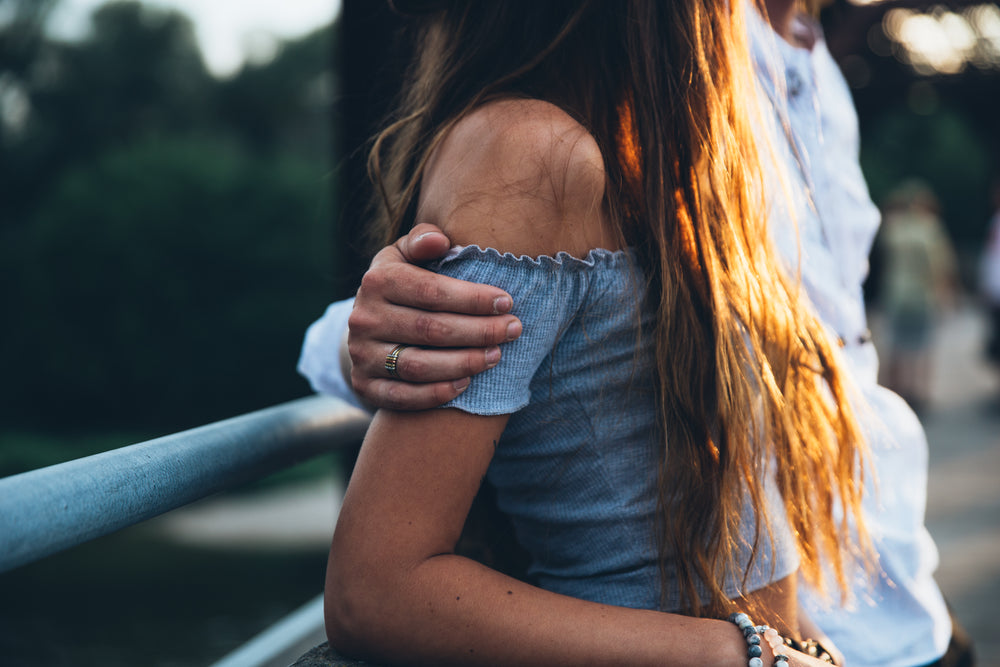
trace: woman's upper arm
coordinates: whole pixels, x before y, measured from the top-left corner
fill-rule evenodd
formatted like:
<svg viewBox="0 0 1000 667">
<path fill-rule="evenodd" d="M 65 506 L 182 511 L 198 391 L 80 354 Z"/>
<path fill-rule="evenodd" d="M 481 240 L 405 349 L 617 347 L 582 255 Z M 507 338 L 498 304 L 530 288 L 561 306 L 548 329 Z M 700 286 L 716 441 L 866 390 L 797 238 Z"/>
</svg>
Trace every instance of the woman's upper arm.
<svg viewBox="0 0 1000 667">
<path fill-rule="evenodd" d="M 502 100 L 488 104 L 464 118 L 447 134 L 424 175 L 418 220 L 438 223 L 455 242 L 534 256 L 562 251 L 583 255 L 593 247 L 606 246 L 603 209 L 604 175 L 602 158 L 593 138 L 560 108 L 537 100 Z M 368 552 L 377 560 L 390 553 L 401 558 L 420 558 L 451 551 L 460 534 L 466 515 L 507 421 L 507 416 L 476 416 L 452 408 L 421 413 L 380 412 L 373 423 L 354 472 L 337 531 L 337 540 L 347 535 L 368 536 L 379 541 L 379 549 Z M 534 344 L 543 349 L 548 338 Z"/>
<path fill-rule="evenodd" d="M 437 224 L 456 244 L 489 247 L 519 255 L 556 255 L 560 250 L 581 257 L 594 247 L 617 249 L 616 235 L 608 224 L 604 201 L 605 173 L 601 152 L 593 136 L 562 109 L 541 100 L 507 99 L 491 102 L 465 116 L 447 134 L 431 158 L 423 178 L 416 221 Z"/>
<path fill-rule="evenodd" d="M 338 522 L 333 548 L 343 559 L 357 557 L 357 563 L 340 563 L 356 575 L 366 570 L 372 575 L 389 574 L 388 567 L 410 566 L 435 555 L 452 551 L 459 537 L 470 506 L 492 457 L 508 416 L 477 416 L 451 408 L 417 412 L 380 411 L 375 416 L 354 469 Z"/>
</svg>

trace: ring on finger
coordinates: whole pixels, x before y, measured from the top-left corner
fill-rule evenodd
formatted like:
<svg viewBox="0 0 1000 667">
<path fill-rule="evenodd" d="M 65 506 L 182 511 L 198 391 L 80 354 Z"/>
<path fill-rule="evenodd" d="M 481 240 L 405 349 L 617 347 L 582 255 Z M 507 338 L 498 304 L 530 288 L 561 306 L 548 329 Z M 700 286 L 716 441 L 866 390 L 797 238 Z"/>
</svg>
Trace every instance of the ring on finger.
<svg viewBox="0 0 1000 667">
<path fill-rule="evenodd" d="M 385 359 L 384 368 L 392 378 L 399 378 L 398 367 L 399 356 L 402 350 L 410 346 L 404 344 L 397 344 L 388 354 Z"/>
</svg>

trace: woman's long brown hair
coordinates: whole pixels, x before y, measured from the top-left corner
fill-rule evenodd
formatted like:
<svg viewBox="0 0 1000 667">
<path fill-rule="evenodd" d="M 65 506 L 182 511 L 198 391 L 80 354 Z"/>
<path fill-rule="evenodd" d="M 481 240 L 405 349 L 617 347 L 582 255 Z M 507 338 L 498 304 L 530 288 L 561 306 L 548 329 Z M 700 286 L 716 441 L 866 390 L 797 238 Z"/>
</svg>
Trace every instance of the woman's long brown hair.
<svg viewBox="0 0 1000 667">
<path fill-rule="evenodd" d="M 545 99 L 565 109 L 592 133 L 604 153 L 609 208 L 625 242 L 637 249 L 648 283 L 645 296 L 656 310 L 655 344 L 662 442 L 658 532 L 661 552 L 673 561 L 687 612 L 719 616 L 730 609 L 722 582 L 745 577 L 736 562 L 741 512 L 747 498 L 757 510 L 757 541 L 771 539 L 763 481 L 773 467 L 807 580 L 823 592 L 828 571 L 843 592 L 852 559 L 869 548 L 860 509 L 864 446 L 828 336 L 805 305 L 798 283 L 785 275 L 767 239 L 760 155 L 754 132 L 756 97 L 747 46 L 743 3 L 712 0 L 526 0 L 478 2 L 396 1 L 399 7 L 419 5 L 418 53 L 394 119 L 377 138 L 369 161 L 381 204 L 375 231 L 379 244 L 392 240 L 412 224 L 423 169 L 432 151 L 458 119 L 491 98 L 515 96 Z M 699 582 L 707 588 L 707 601 L 699 593 Z"/>
</svg>

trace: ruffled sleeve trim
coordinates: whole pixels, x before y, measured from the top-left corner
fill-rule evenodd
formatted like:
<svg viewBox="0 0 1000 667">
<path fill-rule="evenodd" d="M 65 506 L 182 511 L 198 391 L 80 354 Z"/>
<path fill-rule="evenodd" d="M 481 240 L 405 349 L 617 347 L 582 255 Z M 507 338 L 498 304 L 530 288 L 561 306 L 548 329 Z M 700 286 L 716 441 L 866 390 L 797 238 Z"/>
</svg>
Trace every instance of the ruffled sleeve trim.
<svg viewBox="0 0 1000 667">
<path fill-rule="evenodd" d="M 472 245 L 453 248 L 446 257 L 431 266 L 434 270 L 457 279 L 493 285 L 507 291 L 513 298 L 513 313 L 523 322 L 523 334 L 517 339 L 503 345 L 503 359 L 500 364 L 474 377 L 468 389 L 444 407 L 455 407 L 474 414 L 511 414 L 529 404 L 532 379 L 580 309 L 594 299 L 609 299 L 614 294 L 630 294 L 636 290 L 631 279 L 636 266 L 630 251 L 592 250 L 582 259 L 565 252 L 534 257 Z"/>
<path fill-rule="evenodd" d="M 559 269 L 580 270 L 598 267 L 616 268 L 620 265 L 631 266 L 634 257 L 632 250 L 613 250 L 598 248 L 590 250 L 583 259 L 562 250 L 554 256 L 546 254 L 536 256 L 518 255 L 508 252 L 503 252 L 491 247 L 484 248 L 478 245 L 453 246 L 446 255 L 434 265 L 439 267 L 458 259 L 477 259 L 486 260 L 499 265 L 533 265 L 540 268 L 554 270 Z"/>
</svg>

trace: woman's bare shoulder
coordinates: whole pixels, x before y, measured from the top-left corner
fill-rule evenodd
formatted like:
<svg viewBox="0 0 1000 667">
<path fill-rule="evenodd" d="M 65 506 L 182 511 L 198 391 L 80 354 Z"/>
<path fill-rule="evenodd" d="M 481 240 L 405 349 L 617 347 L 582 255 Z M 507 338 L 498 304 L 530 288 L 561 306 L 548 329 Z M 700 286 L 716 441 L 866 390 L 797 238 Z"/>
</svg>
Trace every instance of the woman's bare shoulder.
<svg viewBox="0 0 1000 667">
<path fill-rule="evenodd" d="M 430 161 L 423 179 L 418 220 L 440 225 L 456 244 L 489 246 L 516 254 L 539 255 L 565 251 L 581 257 L 594 247 L 615 248 L 615 237 L 604 207 L 605 170 L 601 152 L 593 136 L 565 111 L 550 103 L 532 99 L 504 99 L 487 103 L 460 120 L 448 133 Z"/>
</svg>

